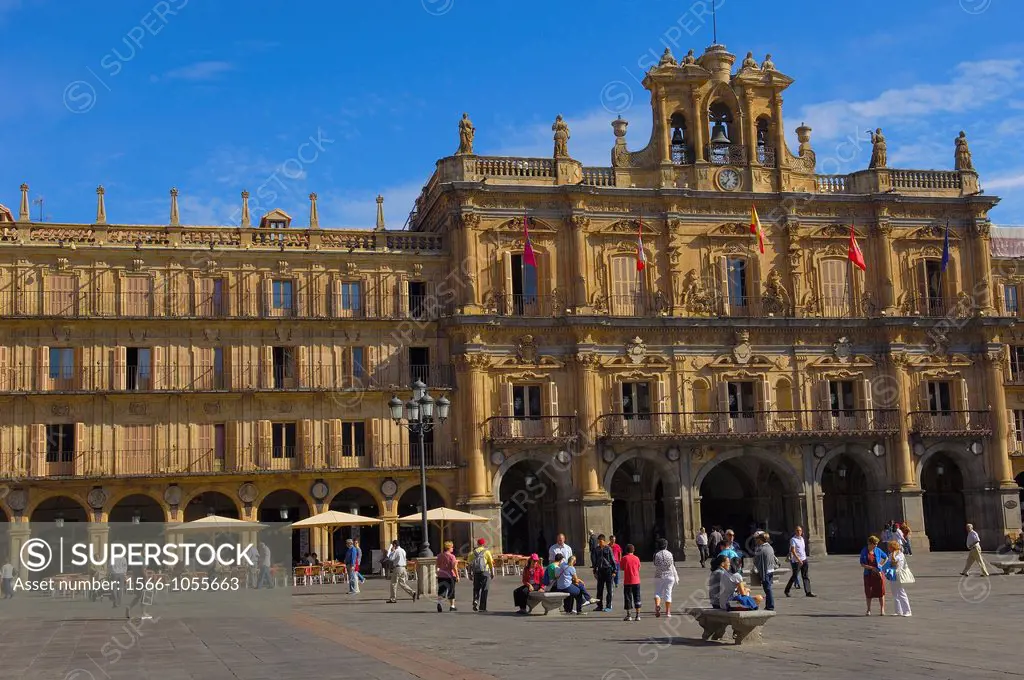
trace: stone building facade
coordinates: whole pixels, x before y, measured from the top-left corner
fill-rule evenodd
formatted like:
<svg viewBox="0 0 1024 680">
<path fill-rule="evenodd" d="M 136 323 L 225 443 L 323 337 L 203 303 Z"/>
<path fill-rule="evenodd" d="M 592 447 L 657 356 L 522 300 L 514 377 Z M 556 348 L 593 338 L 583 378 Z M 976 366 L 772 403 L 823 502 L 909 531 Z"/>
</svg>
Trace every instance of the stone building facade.
<svg viewBox="0 0 1024 680">
<path fill-rule="evenodd" d="M 816 551 L 850 552 L 888 519 L 906 519 L 915 530 L 915 549 L 961 549 L 964 521 L 974 521 L 988 546 L 1021 527 L 1019 433 L 1024 431 L 1024 392 L 1017 394 L 1024 339 L 1015 335 L 1017 273 L 1011 244 L 993 258 L 989 211 L 999 199 L 983 194 L 964 137 L 956 141 L 953 170 L 889 169 L 881 130 L 874 137 L 872 168 L 842 175 L 818 173 L 831 164 L 811 148 L 811 128 L 801 124 L 797 154 L 786 146 L 781 93 L 793 82 L 770 61 L 736 60 L 720 45 L 698 57 L 665 55 L 643 81 L 651 94 L 653 132 L 644 149 L 630 150 L 625 119 L 612 121 L 610 167 L 585 167 L 573 158 L 568 120 L 556 119 L 550 159 L 477 156 L 474 126 L 464 115 L 457 154 L 441 159 L 418 199 L 408 231 L 366 230 L 321 229 L 311 194 L 309 227 L 295 227 L 286 213 L 274 209 L 252 226 L 245 206 L 240 227 L 180 226 L 174 189 L 168 226 L 108 225 L 102 187 L 94 224 L 62 225 L 31 223 L 25 186 L 18 217 L 7 211 L 0 232 L 0 457 L 7 521 L 108 521 L 183 521 L 215 513 L 266 521 L 293 520 L 331 507 L 385 518 L 381 531 L 361 532 L 371 550 L 402 532 L 395 518 L 417 510 L 419 449 L 387 416 L 386 401 L 417 378 L 451 397 L 453 416 L 435 430 L 426 448 L 431 506 L 443 503 L 493 518 L 471 530 L 507 552 L 531 553 L 563 532 L 579 547 L 590 530 L 616 533 L 647 555 L 659 535 L 682 555 L 701 526 L 732 525 L 742 537 L 756 526 L 781 534 L 802 523 Z M 311 532 L 294 549 L 331 553 L 327 532 Z M 863 273 L 847 259 L 852 233 L 868 264 Z M 764 253 L 750 227 L 754 207 L 763 227 Z"/>
</svg>

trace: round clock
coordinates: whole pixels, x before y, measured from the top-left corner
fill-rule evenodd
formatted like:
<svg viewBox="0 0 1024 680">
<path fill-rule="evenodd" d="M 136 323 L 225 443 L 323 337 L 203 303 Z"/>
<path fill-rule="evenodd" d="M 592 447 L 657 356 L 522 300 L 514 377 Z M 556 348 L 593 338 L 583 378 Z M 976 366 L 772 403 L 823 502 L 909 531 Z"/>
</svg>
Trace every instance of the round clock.
<svg viewBox="0 0 1024 680">
<path fill-rule="evenodd" d="M 608 449 L 604 449 L 602 454 L 602 458 L 605 463 L 611 463 L 616 459 L 616 454 L 614 450 Z"/>
<path fill-rule="evenodd" d="M 505 456 L 503 452 L 499 451 L 492 451 L 490 458 L 492 465 L 499 467 L 503 464 L 505 460 Z"/>
<path fill-rule="evenodd" d="M 720 188 L 727 191 L 732 191 L 738 189 L 740 185 L 740 174 L 735 169 L 729 168 L 724 168 L 717 174 L 717 181 Z"/>
<path fill-rule="evenodd" d="M 17 513 L 24 511 L 27 505 L 27 494 L 25 490 L 21 489 L 12 489 L 8 495 L 6 500 L 9 508 Z"/>
<path fill-rule="evenodd" d="M 311 494 L 314 499 L 318 501 L 322 501 L 329 495 L 329 487 L 324 481 L 316 481 L 311 488 Z"/>
<path fill-rule="evenodd" d="M 381 485 L 381 492 L 385 497 L 392 498 L 397 493 L 398 487 L 397 483 L 394 479 L 388 478 L 383 481 Z"/>
<path fill-rule="evenodd" d="M 246 482 L 239 487 L 238 494 L 239 499 L 245 503 L 252 503 L 258 495 L 258 491 L 255 485 L 250 482 Z"/>
<path fill-rule="evenodd" d="M 87 501 L 92 508 L 97 510 L 102 509 L 107 499 L 107 493 L 101 488 L 94 488 L 89 493 L 87 497 Z"/>
<path fill-rule="evenodd" d="M 169 505 L 176 506 L 180 504 L 182 496 L 182 492 L 180 487 L 176 485 L 171 485 L 164 491 L 164 499 Z"/>
</svg>

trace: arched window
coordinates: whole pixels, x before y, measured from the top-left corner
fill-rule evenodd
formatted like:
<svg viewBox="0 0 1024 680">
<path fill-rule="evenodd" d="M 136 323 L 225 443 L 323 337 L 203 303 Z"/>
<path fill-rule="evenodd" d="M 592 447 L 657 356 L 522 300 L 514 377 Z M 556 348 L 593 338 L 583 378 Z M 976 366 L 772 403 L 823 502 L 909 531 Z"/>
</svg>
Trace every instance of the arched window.
<svg viewBox="0 0 1024 680">
<path fill-rule="evenodd" d="M 779 378 L 775 384 L 776 397 L 775 401 L 777 410 L 781 412 L 792 411 L 794 407 L 793 402 L 793 392 L 792 385 L 788 378 Z"/>
<path fill-rule="evenodd" d="M 686 126 L 686 121 L 684 115 L 678 112 L 673 114 L 670 121 L 671 133 L 671 158 L 673 163 L 678 165 L 690 163 L 689 142 Z"/>
<path fill-rule="evenodd" d="M 768 116 L 760 116 L 756 122 L 756 145 L 758 162 L 762 165 L 773 168 L 776 164 L 776 153 L 775 149 L 771 144 L 771 122 Z"/>
<path fill-rule="evenodd" d="M 709 108 L 709 132 L 708 159 L 712 164 L 723 165 L 729 163 L 731 148 L 734 143 L 733 116 L 728 106 L 721 102 L 714 102 Z"/>
<path fill-rule="evenodd" d="M 844 259 L 826 259 L 821 262 L 820 266 L 821 278 L 822 312 L 825 317 L 836 318 L 849 318 L 851 311 L 852 289 L 849 269 L 850 265 L 849 261 Z"/>
<path fill-rule="evenodd" d="M 645 271 L 638 270 L 636 254 L 618 255 L 611 258 L 610 265 L 611 276 L 610 281 L 611 290 L 609 295 L 610 309 L 613 316 L 645 316 L 651 306 L 646 290 Z"/>
<path fill-rule="evenodd" d="M 700 413 L 705 413 L 711 411 L 711 394 L 710 387 L 707 381 L 702 379 L 694 380 L 693 387 L 693 411 Z"/>
</svg>

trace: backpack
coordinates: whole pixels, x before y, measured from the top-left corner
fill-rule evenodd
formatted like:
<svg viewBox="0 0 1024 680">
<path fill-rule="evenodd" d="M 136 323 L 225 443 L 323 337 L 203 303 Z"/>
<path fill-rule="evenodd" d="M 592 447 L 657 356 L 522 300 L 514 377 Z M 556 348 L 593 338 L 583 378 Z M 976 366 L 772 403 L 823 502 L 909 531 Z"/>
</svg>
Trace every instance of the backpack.
<svg viewBox="0 0 1024 680">
<path fill-rule="evenodd" d="M 474 553 L 474 558 L 472 562 L 473 572 L 476 573 L 486 573 L 488 569 L 486 557 L 486 550 L 482 549 L 477 549 Z"/>
</svg>

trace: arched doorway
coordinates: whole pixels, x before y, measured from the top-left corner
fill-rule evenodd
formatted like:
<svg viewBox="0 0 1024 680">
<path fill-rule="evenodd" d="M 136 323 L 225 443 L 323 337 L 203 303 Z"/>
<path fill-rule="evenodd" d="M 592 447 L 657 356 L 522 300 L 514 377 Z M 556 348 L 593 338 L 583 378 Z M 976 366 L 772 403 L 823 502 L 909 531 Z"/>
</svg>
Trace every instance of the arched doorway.
<svg viewBox="0 0 1024 680">
<path fill-rule="evenodd" d="M 194 521 L 210 515 L 215 515 L 239 520 L 239 511 L 236 502 L 223 493 L 211 491 L 199 494 L 192 498 L 185 509 L 183 517 L 185 522 Z"/>
<path fill-rule="evenodd" d="M 360 567 L 364 575 L 371 573 L 376 563 L 373 558 L 373 552 L 381 550 L 381 530 L 375 526 L 356 527 L 340 527 L 332 531 L 331 545 L 334 559 L 343 559 L 345 550 L 345 541 L 350 538 L 359 540 L 363 555 Z M 359 488 L 348 488 L 338 493 L 331 501 L 328 509 L 363 516 L 376 518 L 380 517 L 380 510 L 372 495 L 366 490 Z"/>
<path fill-rule="evenodd" d="M 257 520 L 262 523 L 273 524 L 290 524 L 309 517 L 310 511 L 308 503 L 298 492 L 286 489 L 272 492 L 263 499 L 258 508 Z M 313 552 L 310 541 L 310 529 L 301 529 L 297 531 L 291 531 L 292 563 L 298 562 L 303 556 Z M 323 559 L 327 556 L 317 556 Z"/>
<path fill-rule="evenodd" d="M 560 531 L 558 512 L 559 495 L 557 485 L 541 462 L 530 460 L 522 460 L 508 469 L 502 476 L 499 488 L 499 499 L 501 503 L 501 518 L 502 548 L 505 553 L 528 555 L 536 552 L 543 560 L 547 559 L 548 547 L 555 542 L 555 538 Z M 574 550 L 582 555 L 582 546 L 573 546 Z"/>
<path fill-rule="evenodd" d="M 867 477 L 863 468 L 852 456 L 842 454 L 829 461 L 822 473 L 821 484 L 823 495 L 823 513 L 826 531 L 826 549 L 829 554 L 855 554 L 859 552 L 867 537 L 871 532 L 867 494 Z"/>
<path fill-rule="evenodd" d="M 668 538 L 671 546 L 676 544 L 674 540 L 681 527 L 666 526 L 666 516 L 673 516 L 666 512 L 665 499 L 664 474 L 658 467 L 640 458 L 634 458 L 624 463 L 615 470 L 609 490 L 612 500 L 612 520 L 613 532 L 619 545 L 633 544 L 639 557 L 643 560 L 652 559 L 655 552 L 655 542 L 657 538 Z"/>
<path fill-rule="evenodd" d="M 1019 497 L 1018 508 L 1021 514 L 1022 523 L 1024 523 L 1024 471 L 1016 476 L 1015 480 L 1019 488 Z"/>
<path fill-rule="evenodd" d="M 141 538 L 156 537 L 154 530 L 146 528 L 142 525 L 149 523 L 161 523 L 165 521 L 165 513 L 160 504 L 150 496 L 143 494 L 133 494 L 119 500 L 111 509 L 108 515 L 109 529 L 109 537 L 110 541 L 126 540 L 132 540 L 137 537 Z"/>
<path fill-rule="evenodd" d="M 710 532 L 715 525 L 723 530 L 732 529 L 741 545 L 746 545 L 755 530 L 759 529 L 768 531 L 777 550 L 784 552 L 788 542 L 786 538 L 797 520 L 786 501 L 787 489 L 782 479 L 774 469 L 757 458 L 743 456 L 722 461 L 709 470 L 700 486 L 701 524 Z"/>
<path fill-rule="evenodd" d="M 422 526 L 418 523 L 413 525 L 407 524 L 400 524 L 398 528 L 398 539 L 410 557 L 415 557 L 420 551 L 423 539 L 422 534 Z M 421 513 L 421 487 L 417 485 L 405 491 L 399 499 L 398 504 L 398 513 L 399 517 Z M 441 548 L 441 539 L 439 527 L 431 524 L 428 528 L 430 545 L 431 549 L 435 555 L 439 553 Z M 444 506 L 443 498 L 434 488 L 427 485 L 427 496 L 428 510 Z"/>
<path fill-rule="evenodd" d="M 946 453 L 936 453 L 927 462 L 921 474 L 921 484 L 924 492 L 923 497 L 925 531 L 929 538 L 931 551 L 962 551 L 964 547 L 964 540 L 966 520 L 963 474 L 959 466 Z"/>
<path fill-rule="evenodd" d="M 66 496 L 58 496 L 46 500 L 34 509 L 30 516 L 32 527 L 32 538 L 38 538 L 47 542 L 55 550 L 63 538 L 64 543 L 89 543 L 89 538 L 86 529 L 89 521 L 88 512 L 78 501 Z M 36 574 L 46 576 L 56 572 L 60 569 L 59 560 L 53 560 L 49 566 Z"/>
</svg>

